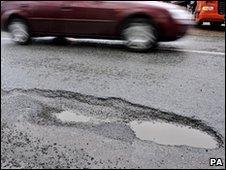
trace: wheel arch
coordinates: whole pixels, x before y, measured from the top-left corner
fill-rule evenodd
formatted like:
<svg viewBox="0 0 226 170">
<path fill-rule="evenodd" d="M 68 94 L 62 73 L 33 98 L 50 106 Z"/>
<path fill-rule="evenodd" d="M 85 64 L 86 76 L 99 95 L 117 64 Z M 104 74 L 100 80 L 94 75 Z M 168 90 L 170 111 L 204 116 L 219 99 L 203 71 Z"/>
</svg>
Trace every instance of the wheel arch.
<svg viewBox="0 0 226 170">
<path fill-rule="evenodd" d="M 23 20 L 26 24 L 28 27 L 30 32 L 30 25 L 28 21 L 25 17 L 21 15 L 16 13 L 11 13 L 13 14 L 10 14 L 6 23 L 6 29 L 8 32 L 8 27 L 11 22 L 15 19 L 19 19 Z"/>
</svg>

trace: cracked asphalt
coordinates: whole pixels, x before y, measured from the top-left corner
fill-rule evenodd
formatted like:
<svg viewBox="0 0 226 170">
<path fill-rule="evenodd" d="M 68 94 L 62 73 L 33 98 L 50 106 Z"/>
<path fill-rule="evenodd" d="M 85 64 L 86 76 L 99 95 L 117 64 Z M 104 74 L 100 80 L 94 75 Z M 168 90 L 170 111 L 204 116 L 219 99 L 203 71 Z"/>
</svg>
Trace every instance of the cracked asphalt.
<svg viewBox="0 0 226 170">
<path fill-rule="evenodd" d="M 200 29 L 192 29 L 187 36 L 178 41 L 169 43 L 161 43 L 156 51 L 145 53 L 136 53 L 127 51 L 117 42 L 85 40 L 79 40 L 69 41 L 65 44 L 59 44 L 51 39 L 35 39 L 31 45 L 25 46 L 19 46 L 12 43 L 7 34 L 2 32 L 1 41 L 1 168 L 98 168 L 102 169 L 117 168 L 128 169 L 145 168 L 149 169 L 162 168 L 193 168 L 208 169 L 226 167 L 209 167 L 209 158 L 222 158 L 225 165 L 225 35 L 223 30 L 211 30 L 207 27 Z M 145 141 L 138 139 L 127 123 L 134 120 L 158 120 L 187 125 L 205 132 L 214 137 L 219 142 L 219 147 L 214 149 L 197 148 L 188 146 L 177 146 L 161 145 L 151 141 Z M 110 122 L 97 124 L 87 123 L 63 122 L 56 118 L 56 114 L 68 110 L 72 110 L 87 116 L 93 116 L 103 120 L 110 119 Z"/>
</svg>

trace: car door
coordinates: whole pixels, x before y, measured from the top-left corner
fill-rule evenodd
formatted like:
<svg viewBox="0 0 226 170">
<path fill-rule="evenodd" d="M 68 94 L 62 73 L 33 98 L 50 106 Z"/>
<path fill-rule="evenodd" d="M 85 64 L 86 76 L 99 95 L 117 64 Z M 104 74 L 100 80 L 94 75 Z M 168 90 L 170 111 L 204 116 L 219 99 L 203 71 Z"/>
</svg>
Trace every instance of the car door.
<svg viewBox="0 0 226 170">
<path fill-rule="evenodd" d="M 117 9 L 115 4 L 111 2 L 99 1 L 66 1 L 68 2 L 64 4 L 64 14 L 66 21 L 66 33 L 69 34 L 74 34 L 82 36 L 87 36 L 85 35 L 92 36 L 112 36 L 114 35 L 117 23 L 116 14 L 117 16 L 116 9 Z"/>
<path fill-rule="evenodd" d="M 64 1 L 32 1 L 31 6 L 32 12 L 31 10 L 31 15 L 30 19 L 31 25 L 33 32 L 40 33 L 47 33 L 64 34 L 65 30 L 64 17 L 61 12 L 61 8 Z"/>
</svg>

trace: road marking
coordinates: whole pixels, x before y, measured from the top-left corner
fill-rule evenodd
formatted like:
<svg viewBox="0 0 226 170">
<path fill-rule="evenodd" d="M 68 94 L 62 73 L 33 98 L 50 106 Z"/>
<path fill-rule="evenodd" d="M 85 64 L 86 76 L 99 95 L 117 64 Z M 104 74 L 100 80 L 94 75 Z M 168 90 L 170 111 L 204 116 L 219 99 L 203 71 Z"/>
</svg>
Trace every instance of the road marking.
<svg viewBox="0 0 226 170">
<path fill-rule="evenodd" d="M 185 49 L 175 49 L 163 48 L 159 48 L 159 50 L 170 51 L 180 52 L 195 53 L 204 54 L 219 55 L 225 56 L 225 52 L 208 51 L 193 50 Z M 11 40 L 11 38 L 1 38 L 1 40 Z M 104 40 L 105 43 L 109 41 L 106 40 L 106 41 Z M 92 42 L 97 42 L 97 40 L 96 40 Z M 89 41 L 89 39 L 86 40 Z"/>
<path fill-rule="evenodd" d="M 223 52 L 208 51 L 204 51 L 194 50 L 178 49 L 173 49 L 163 48 L 159 50 L 171 51 L 184 52 L 196 53 L 203 54 L 221 55 L 224 55 L 225 57 L 225 53 Z"/>
</svg>

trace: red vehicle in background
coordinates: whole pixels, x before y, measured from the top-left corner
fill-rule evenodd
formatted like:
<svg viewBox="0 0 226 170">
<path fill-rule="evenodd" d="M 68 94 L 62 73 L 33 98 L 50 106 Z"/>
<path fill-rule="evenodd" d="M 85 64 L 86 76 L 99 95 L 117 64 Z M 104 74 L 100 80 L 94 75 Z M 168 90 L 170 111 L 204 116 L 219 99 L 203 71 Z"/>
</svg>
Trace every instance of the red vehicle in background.
<svg viewBox="0 0 226 170">
<path fill-rule="evenodd" d="M 213 26 L 219 26 L 225 22 L 225 0 L 214 0 L 216 1 L 210 0 L 206 1 L 197 1 L 197 5 L 195 11 L 195 21 L 198 25 L 202 25 L 203 22 L 211 22 L 209 23 Z"/>
<path fill-rule="evenodd" d="M 31 37 L 49 36 L 64 37 L 79 37 L 117 39 L 123 39 L 128 48 L 137 51 L 143 51 L 155 47 L 156 43 L 160 41 L 173 41 L 184 36 L 186 33 L 191 23 L 188 12 L 182 8 L 178 6 L 166 3 L 153 1 L 100 1 L 5 1 L 1 3 L 1 28 L 6 31 L 10 32 L 14 41 L 20 44 L 29 44 Z"/>
</svg>

